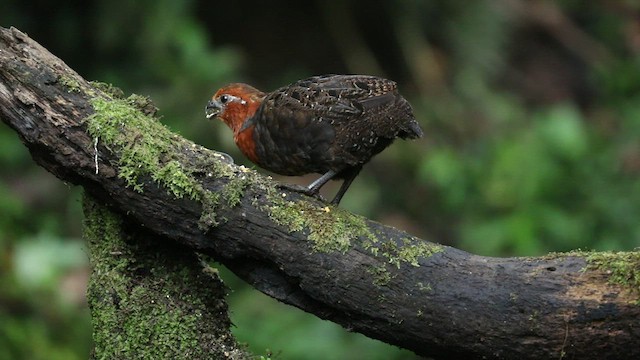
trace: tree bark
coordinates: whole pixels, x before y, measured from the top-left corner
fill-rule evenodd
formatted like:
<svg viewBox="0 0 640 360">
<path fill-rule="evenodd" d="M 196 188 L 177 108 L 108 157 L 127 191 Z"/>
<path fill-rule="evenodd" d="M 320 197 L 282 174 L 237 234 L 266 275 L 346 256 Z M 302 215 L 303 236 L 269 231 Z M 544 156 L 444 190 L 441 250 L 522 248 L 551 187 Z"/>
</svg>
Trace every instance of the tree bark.
<svg viewBox="0 0 640 360">
<path fill-rule="evenodd" d="M 209 254 L 261 291 L 277 299 L 371 337 L 432 357 L 509 358 L 531 359 L 550 358 L 601 358 L 630 359 L 640 357 L 640 252 L 554 254 L 538 258 L 492 258 L 478 256 L 427 241 L 276 186 L 270 179 L 231 163 L 228 158 L 176 136 L 146 135 L 150 130 L 165 134 L 154 119 L 141 114 L 153 114 L 153 108 L 139 98 L 125 98 L 89 83 L 24 34 L 14 29 L 0 29 L 0 117 L 20 135 L 36 162 L 65 181 L 83 186 L 89 194 L 158 236 L 165 237 L 197 251 Z M 117 113 L 110 104 L 129 104 L 135 113 Z"/>
</svg>

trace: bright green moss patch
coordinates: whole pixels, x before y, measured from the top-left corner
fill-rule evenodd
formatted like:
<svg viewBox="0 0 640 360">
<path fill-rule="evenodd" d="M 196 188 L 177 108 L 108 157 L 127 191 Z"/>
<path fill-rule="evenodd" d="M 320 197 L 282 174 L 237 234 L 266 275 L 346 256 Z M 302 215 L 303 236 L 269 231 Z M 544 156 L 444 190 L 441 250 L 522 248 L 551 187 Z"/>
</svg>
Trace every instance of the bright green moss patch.
<svg viewBox="0 0 640 360">
<path fill-rule="evenodd" d="M 351 247 L 351 241 L 360 237 L 376 239 L 367 227 L 365 219 L 335 207 L 316 207 L 312 203 L 303 201 L 285 201 L 274 199 L 274 205 L 268 208 L 270 217 L 278 224 L 286 227 L 292 232 L 308 229 L 308 238 L 313 244 L 314 250 L 321 252 L 338 251 L 344 253 Z"/>
<path fill-rule="evenodd" d="M 195 200 L 201 200 L 204 191 L 200 183 L 194 181 L 190 171 L 182 167 L 181 162 L 172 158 L 178 151 L 176 142 L 172 139 L 173 134 L 165 127 L 137 109 L 134 105 L 140 100 L 134 96 L 126 99 L 117 99 L 109 100 L 98 97 L 92 99 L 91 103 L 95 110 L 94 114 L 87 118 L 88 130 L 91 135 L 107 145 L 116 149 L 120 152 L 118 176 L 126 181 L 127 185 L 140 192 L 143 190 L 143 182 L 139 179 L 144 176 L 149 176 L 162 186 L 166 187 L 168 191 L 178 198 L 188 197 Z"/>
<path fill-rule="evenodd" d="M 358 244 L 376 256 L 381 256 L 389 263 L 399 268 L 403 262 L 418 267 L 420 258 L 427 258 L 436 253 L 443 251 L 442 246 L 426 242 L 416 238 L 405 237 L 399 245 L 391 240 L 380 244 L 376 236 L 368 226 L 365 219 L 361 217 L 335 207 L 318 207 L 309 202 L 297 201 L 299 202 L 285 201 L 274 196 L 274 205 L 268 208 L 269 214 L 275 222 L 287 228 L 292 232 L 308 230 L 308 238 L 313 244 L 314 250 L 322 252 L 338 251 L 344 253 L 348 251 L 353 245 Z M 385 275 L 378 269 L 375 274 L 376 278 L 385 280 L 377 275 Z"/>
<path fill-rule="evenodd" d="M 309 232 L 307 237 L 313 244 L 313 249 L 320 252 L 327 252 L 338 251 L 344 253 L 349 250 L 352 241 L 360 237 L 375 242 L 375 237 L 368 227 L 364 219 L 341 209 L 333 207 L 317 207 L 310 202 L 302 201 L 284 201 L 276 199 L 272 199 L 274 204 L 267 209 L 272 220 L 278 224 L 286 227 L 292 232 L 301 231 L 306 228 Z"/>
<path fill-rule="evenodd" d="M 224 300 L 226 289 L 213 270 L 201 269 L 200 263 L 194 254 L 170 242 L 158 241 L 157 237 L 139 228 L 133 229 L 125 227 L 120 217 L 103 206 L 86 197 L 83 205 L 85 216 L 85 233 L 92 269 L 87 297 L 92 318 L 95 359 L 244 359 L 250 357 L 238 347 L 229 331 L 231 323 L 226 315 L 228 306 Z"/>
<path fill-rule="evenodd" d="M 603 271 L 609 274 L 609 282 L 627 287 L 634 291 L 640 296 L 640 252 L 634 251 L 632 252 L 593 252 L 585 254 L 588 265 L 587 269 L 592 269 Z M 640 299 L 637 301 L 640 303 Z"/>
</svg>

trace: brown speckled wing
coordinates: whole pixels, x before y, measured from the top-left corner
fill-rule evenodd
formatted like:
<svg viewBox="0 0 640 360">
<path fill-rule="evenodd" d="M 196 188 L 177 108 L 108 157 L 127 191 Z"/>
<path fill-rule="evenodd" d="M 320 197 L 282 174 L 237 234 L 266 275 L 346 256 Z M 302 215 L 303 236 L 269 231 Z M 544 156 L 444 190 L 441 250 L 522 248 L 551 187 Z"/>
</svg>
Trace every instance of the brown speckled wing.
<svg viewBox="0 0 640 360">
<path fill-rule="evenodd" d="M 272 92 L 265 99 L 251 121 L 255 124 L 254 138 L 257 145 L 256 150 L 260 159 L 269 159 L 268 163 L 260 163 L 259 165 L 274 172 L 287 175 L 298 175 L 315 172 L 322 173 L 331 169 L 338 172 L 350 167 L 362 165 L 389 145 L 396 137 L 415 138 L 422 135 L 422 131 L 416 122 L 410 105 L 398 92 L 395 82 L 371 76 L 351 75 L 325 75 L 302 80 Z"/>
</svg>

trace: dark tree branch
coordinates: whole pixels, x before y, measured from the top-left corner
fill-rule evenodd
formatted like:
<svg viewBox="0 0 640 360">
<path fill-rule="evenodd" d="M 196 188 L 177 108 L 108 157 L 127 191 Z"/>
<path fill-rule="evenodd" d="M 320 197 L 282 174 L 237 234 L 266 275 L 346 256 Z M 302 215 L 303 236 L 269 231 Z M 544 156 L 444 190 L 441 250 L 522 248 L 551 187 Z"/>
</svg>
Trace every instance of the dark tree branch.
<svg viewBox="0 0 640 360">
<path fill-rule="evenodd" d="M 538 258 L 487 258 L 416 239 L 401 231 L 356 216 L 286 190 L 279 190 L 266 177 L 228 163 L 218 154 L 175 136 L 165 136 L 155 121 L 131 114 L 119 115 L 109 104 L 136 104 L 136 99 L 119 99 L 92 86 L 47 51 L 19 31 L 2 29 L 0 33 L 0 103 L 2 120 L 19 134 L 36 162 L 64 180 L 83 186 L 89 193 L 152 232 L 215 257 L 255 287 L 275 298 L 350 329 L 426 356 L 441 357 L 464 356 L 468 357 L 537 359 L 544 358 L 636 358 L 640 356 L 639 253 L 579 253 L 561 254 Z M 148 165 L 147 154 L 156 154 L 156 165 Z M 115 126 L 104 119 L 116 119 Z M 158 151 L 144 151 L 146 145 Z M 147 131 L 160 131 L 148 137 Z M 142 185 L 142 192 L 133 188 Z"/>
</svg>

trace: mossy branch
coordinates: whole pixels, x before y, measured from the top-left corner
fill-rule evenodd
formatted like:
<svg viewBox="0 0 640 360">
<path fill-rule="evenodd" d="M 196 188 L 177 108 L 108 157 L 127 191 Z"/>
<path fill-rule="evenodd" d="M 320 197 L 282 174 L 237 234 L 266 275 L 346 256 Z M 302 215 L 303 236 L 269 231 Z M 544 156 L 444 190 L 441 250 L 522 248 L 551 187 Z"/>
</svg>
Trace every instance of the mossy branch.
<svg viewBox="0 0 640 360">
<path fill-rule="evenodd" d="M 215 257 L 255 287 L 277 299 L 377 339 L 432 357 L 513 358 L 637 358 L 640 354 L 640 305 L 640 254 L 636 253 L 582 253 L 553 254 L 542 258 L 486 258 L 432 243 L 301 195 L 278 188 L 274 182 L 256 172 L 231 163 L 230 159 L 171 133 L 153 117 L 154 109 L 144 97 L 125 97 L 112 88 L 88 83 L 48 52 L 19 31 L 2 29 L 0 33 L 0 104 L 2 120 L 17 131 L 38 163 L 64 180 L 83 186 L 98 202 L 109 205 L 128 222 L 143 226 L 146 231 Z"/>
</svg>

